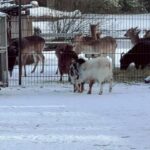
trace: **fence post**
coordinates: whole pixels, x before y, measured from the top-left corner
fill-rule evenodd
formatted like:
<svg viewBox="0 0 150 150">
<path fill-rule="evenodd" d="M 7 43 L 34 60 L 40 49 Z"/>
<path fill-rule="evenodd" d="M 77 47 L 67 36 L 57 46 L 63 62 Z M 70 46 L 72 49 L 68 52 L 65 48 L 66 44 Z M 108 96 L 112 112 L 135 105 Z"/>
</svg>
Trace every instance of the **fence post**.
<svg viewBox="0 0 150 150">
<path fill-rule="evenodd" d="M 21 77 L 22 75 L 22 68 L 21 65 L 22 67 L 21 56 L 21 44 L 22 46 L 21 40 L 22 36 L 21 31 L 21 0 L 19 0 L 19 11 L 18 9 L 19 15 L 19 85 L 23 84 L 22 83 Z"/>
</svg>

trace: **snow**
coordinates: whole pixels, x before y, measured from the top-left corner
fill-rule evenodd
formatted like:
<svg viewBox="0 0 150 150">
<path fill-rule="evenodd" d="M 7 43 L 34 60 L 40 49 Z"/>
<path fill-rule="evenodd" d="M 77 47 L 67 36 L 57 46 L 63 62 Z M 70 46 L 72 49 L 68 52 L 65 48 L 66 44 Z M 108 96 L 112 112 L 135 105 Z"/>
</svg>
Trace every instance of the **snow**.
<svg viewBox="0 0 150 150">
<path fill-rule="evenodd" d="M 30 16 L 37 16 L 35 17 L 39 16 L 43 16 L 56 17 L 76 17 L 74 16 L 78 17 L 81 16 L 81 12 L 78 10 L 76 10 L 72 12 L 65 12 L 52 9 L 51 9 L 47 7 L 39 7 L 35 8 L 30 8 Z"/>
<path fill-rule="evenodd" d="M 97 83 L 94 85 L 92 95 L 87 95 L 88 85 L 85 86 L 85 91 L 82 93 L 73 93 L 73 86 L 67 82 L 62 83 L 58 82 L 59 78 L 55 75 L 54 82 L 50 82 L 48 77 L 54 75 L 57 68 L 57 60 L 54 51 L 47 55 L 48 52 L 44 52 L 45 58 L 45 66 L 49 66 L 51 63 L 51 67 L 46 67 L 43 76 L 41 74 L 39 78 L 30 78 L 33 76 L 39 76 L 40 68 L 33 74 L 31 75 L 31 65 L 27 66 L 27 75 L 30 76 L 22 79 L 22 86 L 11 86 L 6 88 L 2 88 L 0 92 L 0 145 L 2 150 L 29 150 L 34 148 L 37 150 L 51 150 L 55 149 L 60 150 L 69 150 L 67 149 L 76 150 L 99 150 L 129 150 L 133 149 L 140 150 L 149 150 L 150 146 L 149 142 L 150 136 L 150 105 L 149 101 L 150 93 L 150 84 L 145 84 L 143 78 L 143 83 L 134 83 L 127 84 L 114 82 L 112 93 L 108 93 L 108 84 L 104 85 L 104 90 L 103 95 L 98 95 L 100 87 Z M 12 76 L 9 80 L 18 82 L 18 71 L 16 65 Z M 35 80 L 40 83 L 35 84 Z M 27 82 L 31 82 L 29 86 Z"/>
<path fill-rule="evenodd" d="M 6 14 L 1 12 L 0 13 L 0 17 L 2 17 L 6 16 Z"/>
<path fill-rule="evenodd" d="M 150 76 L 149 76 L 144 79 L 145 81 L 145 83 L 150 83 Z"/>
<path fill-rule="evenodd" d="M 149 101 L 150 93 L 150 84 L 140 83 L 134 83 L 127 84 L 114 82 L 112 93 L 108 93 L 108 84 L 104 85 L 104 90 L 103 95 L 98 95 L 100 87 L 97 83 L 94 85 L 92 95 L 87 95 L 88 88 L 87 84 L 83 93 L 73 93 L 73 86 L 67 82 L 62 83 L 58 82 L 59 79 L 56 75 L 55 82 L 50 82 L 49 76 L 54 75 L 57 68 L 57 61 L 54 52 L 47 56 L 45 51 L 45 66 L 49 66 L 51 63 L 51 67 L 46 67 L 43 76 L 41 74 L 39 78 L 31 78 L 31 66 L 27 66 L 27 75 L 30 77 L 23 78 L 22 86 L 12 86 L 1 89 L 0 94 L 0 150 L 29 150 L 34 148 L 37 150 L 55 150 L 53 149 L 62 150 L 85 150 L 128 150 L 134 149 L 139 150 L 150 150 L 150 145 L 149 141 L 150 137 L 150 105 Z M 18 81 L 18 73 L 17 66 L 14 67 L 13 77 L 8 80 Z M 39 67 L 33 76 L 38 76 L 40 71 Z M 35 84 L 35 80 L 40 83 Z M 29 86 L 27 82 L 31 82 Z"/>
<path fill-rule="evenodd" d="M 128 150 L 132 149 L 141 150 L 150 150 L 150 145 L 149 141 L 150 137 L 150 105 L 149 101 L 150 93 L 150 85 L 142 83 L 132 84 L 114 83 L 112 93 L 108 92 L 107 84 L 104 87 L 104 91 L 103 95 L 98 95 L 99 88 L 98 83 L 94 85 L 93 93 L 90 95 L 86 94 L 87 90 L 87 86 L 84 93 L 73 93 L 73 88 L 71 84 L 67 83 L 64 84 L 60 83 L 52 83 L 46 86 L 42 85 L 41 86 L 21 87 L 22 86 L 3 88 L 0 92 L 0 140 L 1 150 L 27 150 L 35 148 L 37 150 L 51 150 L 55 149 L 60 150 L 69 150 L 67 149 L 76 150 L 96 150 L 100 149 L 105 150 Z"/>
</svg>

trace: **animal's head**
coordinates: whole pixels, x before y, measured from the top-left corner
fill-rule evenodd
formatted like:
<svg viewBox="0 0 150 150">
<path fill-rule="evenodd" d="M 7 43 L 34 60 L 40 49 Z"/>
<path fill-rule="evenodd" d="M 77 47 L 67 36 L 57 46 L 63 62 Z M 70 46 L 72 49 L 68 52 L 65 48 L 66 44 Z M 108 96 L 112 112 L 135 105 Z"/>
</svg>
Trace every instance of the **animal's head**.
<svg viewBox="0 0 150 150">
<path fill-rule="evenodd" d="M 39 36 L 40 36 L 42 32 L 40 28 L 38 27 L 34 27 L 34 35 Z"/>
<path fill-rule="evenodd" d="M 120 69 L 122 70 L 126 70 L 128 67 L 131 61 L 130 58 L 130 54 L 126 54 L 122 53 L 121 55 L 120 64 Z"/>
<path fill-rule="evenodd" d="M 70 64 L 69 75 L 71 80 L 71 84 L 72 82 L 74 84 L 76 81 L 77 80 L 79 79 L 79 71 L 80 65 L 84 63 L 86 61 L 84 59 L 80 58 L 76 60 L 74 59 L 73 58 L 71 65 Z"/>
<path fill-rule="evenodd" d="M 18 49 L 15 44 L 13 45 L 14 44 L 8 46 L 8 68 L 10 75 L 11 76 L 12 76 L 12 72 L 15 64 L 16 62 L 16 58 L 18 55 Z"/>
<path fill-rule="evenodd" d="M 83 35 L 82 34 L 79 34 L 75 35 L 75 36 L 73 40 L 73 43 L 76 44 L 83 41 Z"/>
<path fill-rule="evenodd" d="M 132 28 L 128 29 L 124 35 L 126 37 L 130 38 L 134 36 L 138 36 L 140 32 L 140 28 L 139 30 L 138 27 L 134 27 L 136 28 Z"/>
</svg>

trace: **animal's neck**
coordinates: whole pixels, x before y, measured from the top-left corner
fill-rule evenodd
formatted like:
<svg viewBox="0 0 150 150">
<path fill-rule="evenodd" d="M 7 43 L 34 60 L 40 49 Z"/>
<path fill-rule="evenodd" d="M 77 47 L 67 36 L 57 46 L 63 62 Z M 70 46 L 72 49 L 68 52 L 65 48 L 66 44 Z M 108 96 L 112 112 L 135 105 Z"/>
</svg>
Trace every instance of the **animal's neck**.
<svg viewBox="0 0 150 150">
<path fill-rule="evenodd" d="M 137 44 L 139 40 L 139 36 L 138 35 L 135 35 L 131 36 L 131 41 L 133 45 Z"/>
<path fill-rule="evenodd" d="M 92 36 L 93 40 L 97 40 L 97 34 L 96 30 L 97 30 L 96 26 L 91 26 L 91 38 Z"/>
</svg>

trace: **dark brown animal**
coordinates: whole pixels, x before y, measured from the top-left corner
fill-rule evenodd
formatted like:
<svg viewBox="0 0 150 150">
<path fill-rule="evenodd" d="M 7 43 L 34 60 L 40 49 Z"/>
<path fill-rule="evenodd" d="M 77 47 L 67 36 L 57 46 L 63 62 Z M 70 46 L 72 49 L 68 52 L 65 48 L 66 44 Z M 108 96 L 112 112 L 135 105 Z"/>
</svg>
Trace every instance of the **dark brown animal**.
<svg viewBox="0 0 150 150">
<path fill-rule="evenodd" d="M 64 44 L 62 45 L 63 44 L 57 46 L 59 47 L 56 48 L 56 52 L 55 53 L 58 59 L 58 68 L 56 73 L 58 73 L 58 69 L 60 73 L 60 81 L 62 81 L 62 78 L 63 74 L 69 74 L 69 71 L 70 65 L 72 61 L 72 59 L 76 59 L 74 60 L 78 59 L 78 55 L 73 51 L 73 46 L 68 44 Z M 68 80 L 70 81 L 69 77 Z"/>
<path fill-rule="evenodd" d="M 120 69 L 122 70 L 126 70 L 131 63 L 134 63 L 135 64 L 135 68 L 138 69 L 140 68 L 143 69 L 149 64 L 150 64 L 150 41 L 146 40 L 147 41 L 143 41 L 138 43 L 130 50 L 125 54 L 122 57 L 121 55 L 120 64 Z"/>
</svg>

